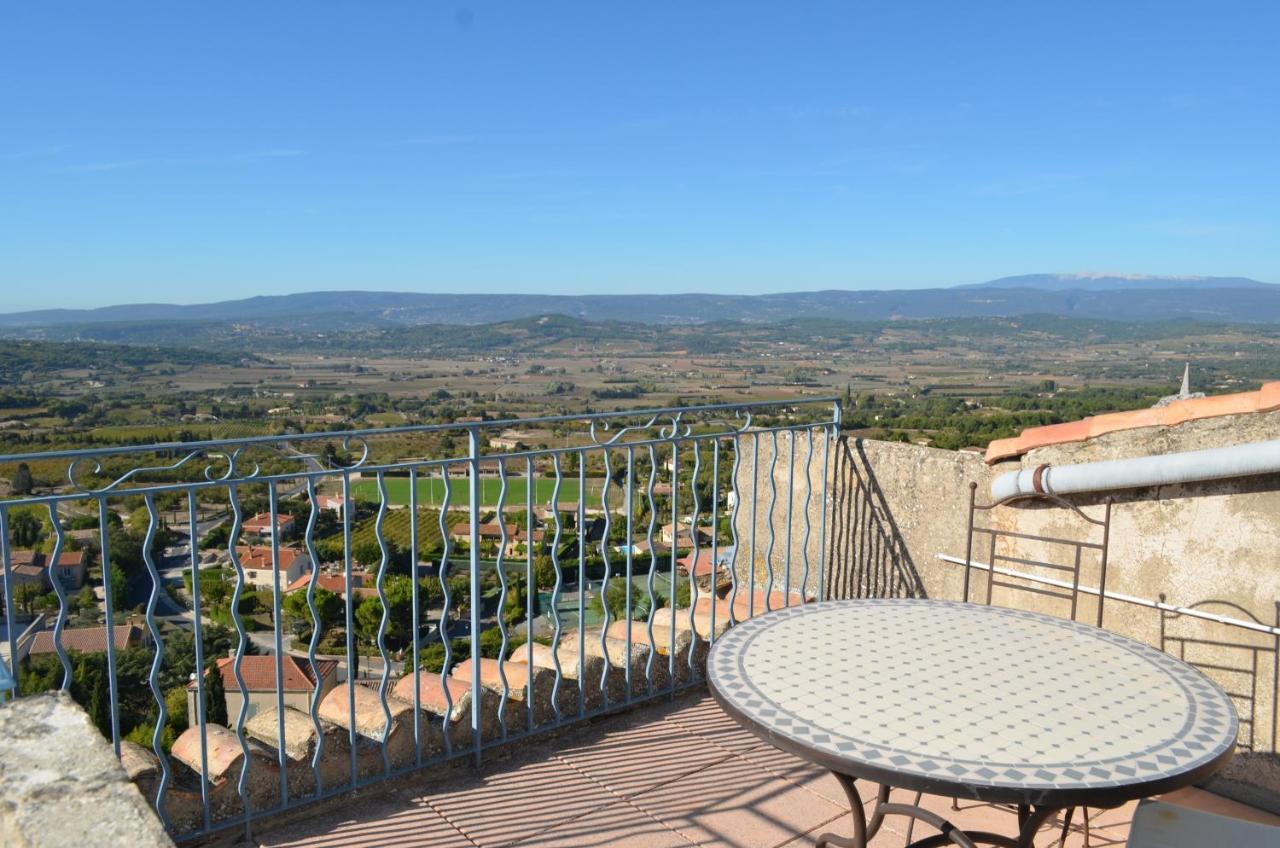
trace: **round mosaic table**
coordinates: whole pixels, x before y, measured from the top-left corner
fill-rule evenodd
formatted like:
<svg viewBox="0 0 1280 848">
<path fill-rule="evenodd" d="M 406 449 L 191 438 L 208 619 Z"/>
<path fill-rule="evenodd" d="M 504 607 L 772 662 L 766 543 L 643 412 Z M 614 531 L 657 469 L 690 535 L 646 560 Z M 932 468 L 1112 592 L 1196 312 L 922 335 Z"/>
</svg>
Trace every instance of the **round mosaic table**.
<svg viewBox="0 0 1280 848">
<path fill-rule="evenodd" d="M 819 844 L 864 846 L 888 813 L 930 822 L 943 833 L 915 844 L 1025 846 L 1052 813 L 1077 806 L 1109 807 L 1192 784 L 1223 766 L 1234 751 L 1238 719 L 1229 697 L 1197 669 L 1148 645 L 1089 625 L 1001 607 L 928 600 L 876 599 L 826 602 L 777 610 L 738 624 L 714 644 L 707 663 L 711 693 L 730 715 L 771 744 L 831 769 L 848 792 L 854 820 L 853 841 L 827 834 Z M 1019 837 L 960 832 L 939 816 L 915 805 L 887 803 L 890 786 L 943 796 L 1019 804 Z M 868 825 L 853 780 L 866 779 L 881 784 L 879 802 Z"/>
</svg>

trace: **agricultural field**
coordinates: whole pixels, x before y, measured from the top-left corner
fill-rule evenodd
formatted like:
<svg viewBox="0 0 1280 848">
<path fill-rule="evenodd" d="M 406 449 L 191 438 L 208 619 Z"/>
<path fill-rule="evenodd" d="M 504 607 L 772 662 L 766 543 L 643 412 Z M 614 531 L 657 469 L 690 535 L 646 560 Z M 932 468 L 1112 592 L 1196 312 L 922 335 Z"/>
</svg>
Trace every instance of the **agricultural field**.
<svg viewBox="0 0 1280 848">
<path fill-rule="evenodd" d="M 446 488 L 443 480 L 438 477 L 417 479 L 417 494 L 419 507 L 438 507 L 443 505 Z M 520 509 L 527 504 L 528 480 L 523 477 L 508 477 L 505 506 L 512 509 Z M 387 477 L 385 483 L 389 505 L 403 506 L 409 504 L 410 480 L 400 477 L 393 478 Z M 448 487 L 450 508 L 465 508 L 469 501 L 469 481 L 464 478 L 450 478 Z M 501 479 L 494 477 L 482 477 L 480 481 L 480 499 L 482 506 L 496 507 L 502 488 Z M 381 501 L 377 481 L 365 479 L 352 483 L 353 497 L 362 501 L 376 503 Z M 539 477 L 534 480 L 534 506 L 549 506 L 555 490 L 555 480 Z M 579 482 L 576 475 L 566 475 L 560 486 L 558 498 L 560 503 L 577 503 L 580 498 Z M 596 507 L 600 506 L 603 480 L 587 479 L 585 506 Z"/>
<path fill-rule="evenodd" d="M 402 551 L 411 550 L 411 514 L 409 510 L 388 510 L 383 523 L 383 537 Z M 426 552 L 440 548 L 442 538 L 437 514 L 419 511 L 418 522 L 418 539 L 419 551 Z M 351 534 L 351 546 L 353 551 L 362 551 L 378 544 L 376 532 L 376 518 L 369 518 L 352 527 Z M 341 548 L 344 539 L 340 530 L 338 533 L 317 541 L 322 544 Z M 466 520 L 460 516 L 457 520 Z"/>
</svg>

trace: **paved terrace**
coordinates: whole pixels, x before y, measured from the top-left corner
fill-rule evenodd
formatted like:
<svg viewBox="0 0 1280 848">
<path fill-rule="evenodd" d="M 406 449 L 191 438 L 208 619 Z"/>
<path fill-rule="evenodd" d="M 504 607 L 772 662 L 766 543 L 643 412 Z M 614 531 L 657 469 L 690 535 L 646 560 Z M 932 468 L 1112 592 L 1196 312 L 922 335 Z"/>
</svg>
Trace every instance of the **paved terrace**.
<svg viewBox="0 0 1280 848">
<path fill-rule="evenodd" d="M 851 831 L 843 790 L 828 772 L 775 749 L 742 729 L 721 711 L 702 687 L 547 737 L 525 740 L 505 757 L 489 753 L 483 769 L 455 768 L 446 777 L 426 784 L 421 777 L 379 786 L 259 825 L 252 844 L 274 848 L 341 848 L 348 846 L 436 846 L 598 848 L 685 848 L 690 845 L 765 848 L 813 845 L 818 834 L 830 830 L 847 836 Z M 961 812 L 951 811 L 949 798 L 924 802 L 963 828 L 1012 832 L 1014 812 L 985 804 L 961 802 Z M 1164 800 L 1280 826 L 1280 818 L 1191 788 L 1165 796 Z M 1092 811 L 1091 846 L 1124 846 L 1133 804 L 1111 811 Z M 906 841 L 907 820 L 890 817 L 872 845 L 901 847 Z M 1061 823 L 1044 829 L 1038 845 L 1056 845 Z M 1081 847 L 1083 834 L 1075 825 L 1065 845 Z M 935 832 L 921 823 L 913 834 L 917 839 Z M 874 786 L 865 784 L 863 801 L 872 802 Z"/>
</svg>

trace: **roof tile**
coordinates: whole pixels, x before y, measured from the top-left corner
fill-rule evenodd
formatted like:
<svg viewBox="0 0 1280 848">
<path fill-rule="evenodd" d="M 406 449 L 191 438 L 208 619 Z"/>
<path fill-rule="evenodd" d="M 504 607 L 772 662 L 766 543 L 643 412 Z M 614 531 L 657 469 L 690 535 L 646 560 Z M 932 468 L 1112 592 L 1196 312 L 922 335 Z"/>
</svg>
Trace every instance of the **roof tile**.
<svg viewBox="0 0 1280 848">
<path fill-rule="evenodd" d="M 1002 460 L 1015 458 L 1036 448 L 1065 443 L 1084 441 L 1110 432 L 1154 426 L 1173 426 L 1194 420 L 1231 415 L 1280 410 L 1280 381 L 1267 383 L 1255 391 L 1173 401 L 1166 406 L 1098 415 L 1075 421 L 1030 428 L 1015 437 L 991 441 L 984 457 L 989 464 Z"/>
</svg>

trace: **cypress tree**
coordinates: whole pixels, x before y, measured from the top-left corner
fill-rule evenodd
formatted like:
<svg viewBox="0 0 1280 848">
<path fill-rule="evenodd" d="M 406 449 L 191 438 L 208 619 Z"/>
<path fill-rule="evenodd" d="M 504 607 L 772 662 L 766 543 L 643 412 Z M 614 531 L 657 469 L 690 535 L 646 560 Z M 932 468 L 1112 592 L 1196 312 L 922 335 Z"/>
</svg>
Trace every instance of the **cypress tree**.
<svg viewBox="0 0 1280 848">
<path fill-rule="evenodd" d="M 206 722 L 224 726 L 228 726 L 228 714 L 226 702 L 226 696 L 222 674 L 215 662 L 210 663 L 206 674 L 205 693 L 205 712 Z"/>
</svg>

